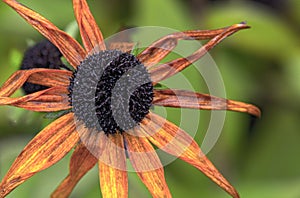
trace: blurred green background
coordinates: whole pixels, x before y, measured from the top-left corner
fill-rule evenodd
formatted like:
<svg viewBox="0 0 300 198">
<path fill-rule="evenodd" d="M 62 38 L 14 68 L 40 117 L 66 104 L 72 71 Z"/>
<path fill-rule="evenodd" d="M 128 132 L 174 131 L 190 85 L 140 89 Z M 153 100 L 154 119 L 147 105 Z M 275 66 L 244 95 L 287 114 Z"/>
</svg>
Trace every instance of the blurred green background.
<svg viewBox="0 0 300 198">
<path fill-rule="evenodd" d="M 221 72 L 225 85 L 228 98 L 256 104 L 262 109 L 262 119 L 255 119 L 246 114 L 231 112 L 227 113 L 224 129 L 217 143 L 208 156 L 216 166 L 237 189 L 242 197 L 247 198 L 263 197 L 268 198 L 300 198 L 300 192 L 300 118 L 300 107 L 299 103 L 300 95 L 300 1 L 296 0 L 155 0 L 112 0 L 108 1 L 98 0 L 89 2 L 92 11 L 105 37 L 112 35 L 124 26 L 144 26 L 148 25 L 168 27 L 179 30 L 219 28 L 243 21 L 247 22 L 253 28 L 241 32 L 228 38 L 210 52 Z M 52 120 L 43 119 L 43 114 L 34 113 L 10 107 L 0 107 L 0 178 L 2 178 L 15 158 L 32 137 Z M 22 19 L 10 8 L 1 1 L 0 6 L 0 81 L 1 85 L 19 67 L 22 55 L 30 41 L 40 41 L 43 37 Z M 197 170 L 180 160 L 177 160 L 165 167 L 167 181 L 174 197 L 230 197 Z M 15 198 L 23 198 L 48 197 L 62 179 L 67 175 L 70 154 L 56 165 L 36 175 L 11 193 L 8 197 Z M 33 0 L 29 1 L 20 1 L 40 13 L 59 27 L 63 29 L 74 20 L 71 1 L 52 0 L 44 1 Z M 97 170 L 93 169 L 83 179 L 76 188 L 71 197 L 100 197 L 98 174 Z M 150 197 L 149 193 L 134 173 L 130 173 L 129 184 L 130 197 Z M 195 138 L 200 145 L 209 119 L 209 112 L 201 112 L 201 125 Z M 199 85 L 201 81 L 194 75 L 190 80 L 199 92 L 205 92 L 205 86 Z M 188 69 L 183 73 L 188 76 L 193 74 L 193 69 Z"/>
</svg>

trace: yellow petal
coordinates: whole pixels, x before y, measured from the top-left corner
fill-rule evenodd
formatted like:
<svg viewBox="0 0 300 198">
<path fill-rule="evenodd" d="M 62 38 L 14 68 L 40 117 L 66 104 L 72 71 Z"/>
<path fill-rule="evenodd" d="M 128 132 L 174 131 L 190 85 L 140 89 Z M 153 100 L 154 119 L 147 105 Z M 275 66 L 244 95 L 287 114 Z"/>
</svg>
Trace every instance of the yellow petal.
<svg viewBox="0 0 300 198">
<path fill-rule="evenodd" d="M 80 63 L 85 57 L 86 53 L 79 43 L 66 33 L 59 29 L 48 20 L 43 17 L 34 11 L 24 6 L 18 2 L 14 0 L 2 0 L 6 3 L 11 7 L 18 13 L 30 24 L 54 44 L 73 67 L 77 67 Z"/>
<path fill-rule="evenodd" d="M 162 197 L 172 197 L 164 177 L 164 170 L 162 165 L 154 149 L 147 138 L 130 135 L 128 133 L 124 133 L 125 140 L 127 147 L 129 158 L 135 170 L 142 181 L 145 184 L 152 196 L 157 198 Z M 134 135 L 138 135 L 137 131 Z M 137 128 L 135 131 L 140 129 Z"/>
<path fill-rule="evenodd" d="M 35 174 L 51 166 L 57 162 L 65 156 L 74 146 L 78 141 L 79 137 L 75 129 L 73 118 L 73 113 L 69 113 L 61 117 L 49 125 L 43 130 L 33 139 L 30 141 L 17 158 L 3 179 L 0 185 L 0 198 L 5 196 L 12 191 L 12 190 Z"/>
<path fill-rule="evenodd" d="M 82 40 L 85 47 L 88 52 L 95 50 L 95 48 L 99 48 L 96 50 L 105 50 L 106 48 L 104 43 L 102 34 L 97 24 L 96 23 L 94 18 L 91 13 L 87 3 L 86 0 L 73 0 L 73 5 L 75 14 L 79 28 L 81 35 Z"/>
<path fill-rule="evenodd" d="M 249 104 L 237 101 L 224 99 L 206 94 L 202 94 L 184 90 L 165 89 L 167 90 L 154 90 L 154 95 L 153 104 L 161 106 L 170 107 L 185 108 L 189 108 L 209 110 L 228 110 L 240 112 L 245 112 L 251 114 L 255 116 L 260 117 L 260 110 L 256 106 Z"/>
<path fill-rule="evenodd" d="M 100 188 L 101 188 L 102 196 L 105 198 L 124 198 L 128 197 L 128 178 L 126 168 L 126 159 L 123 138 L 121 134 L 113 134 L 115 135 L 103 136 L 101 142 L 106 141 L 106 146 L 98 162 L 99 166 Z"/>
<path fill-rule="evenodd" d="M 69 174 L 58 187 L 52 194 L 51 197 L 54 198 L 64 198 L 69 196 L 74 188 L 82 177 L 92 168 L 94 167 L 98 160 L 93 156 L 85 146 L 81 143 L 76 148 L 72 155 L 70 162 L 70 172 Z"/>
<path fill-rule="evenodd" d="M 192 137 L 172 123 L 157 115 L 149 112 L 146 119 L 143 120 L 141 125 L 144 130 L 148 135 L 148 138 L 151 142 L 164 151 L 181 159 L 192 165 L 204 173 L 208 177 L 226 191 L 233 197 L 238 198 L 239 196 L 235 189 L 222 175 L 209 160 L 202 152 L 197 143 L 193 139 Z"/>
</svg>

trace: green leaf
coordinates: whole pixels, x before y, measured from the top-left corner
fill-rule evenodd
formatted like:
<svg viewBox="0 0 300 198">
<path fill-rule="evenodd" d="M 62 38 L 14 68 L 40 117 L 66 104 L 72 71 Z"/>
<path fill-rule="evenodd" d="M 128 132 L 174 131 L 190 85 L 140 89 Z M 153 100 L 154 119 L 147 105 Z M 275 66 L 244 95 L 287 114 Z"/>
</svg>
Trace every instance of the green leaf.
<svg viewBox="0 0 300 198">
<path fill-rule="evenodd" d="M 71 22 L 66 26 L 64 31 L 71 36 L 71 37 L 76 38 L 79 32 L 78 26 L 76 21 L 75 20 Z"/>
</svg>

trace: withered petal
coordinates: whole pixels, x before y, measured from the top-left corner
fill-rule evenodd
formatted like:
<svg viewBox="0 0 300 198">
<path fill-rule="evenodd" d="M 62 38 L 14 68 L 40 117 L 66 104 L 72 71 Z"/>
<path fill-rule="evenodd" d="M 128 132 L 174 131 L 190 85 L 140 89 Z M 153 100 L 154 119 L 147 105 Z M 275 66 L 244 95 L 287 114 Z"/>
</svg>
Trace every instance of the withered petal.
<svg viewBox="0 0 300 198">
<path fill-rule="evenodd" d="M 4 197 L 14 189 L 35 174 L 51 166 L 57 162 L 65 156 L 74 146 L 78 141 L 79 137 L 75 129 L 73 118 L 73 113 L 69 113 L 59 118 L 55 121 L 50 124 L 44 129 L 34 138 L 30 141 L 20 154 L 16 159 L 7 173 L 0 184 L 0 197 Z"/>
<path fill-rule="evenodd" d="M 10 96 L 24 84 L 29 77 L 31 75 L 42 71 L 45 69 L 32 69 L 30 70 L 19 70 L 12 74 L 9 78 L 2 86 L 0 89 L 0 96 L 3 97 L 8 97 Z"/>
<path fill-rule="evenodd" d="M 0 105 L 13 105 L 15 104 L 22 103 L 34 100 L 44 94 L 48 92 L 50 92 L 48 91 L 54 88 L 50 88 L 48 89 L 39 91 L 34 93 L 19 97 L 15 98 L 5 97 L 0 97 Z"/>
<path fill-rule="evenodd" d="M 164 174 L 164 170 L 159 158 L 153 147 L 150 143 L 148 139 L 144 137 L 134 136 L 140 133 L 136 130 L 141 130 L 137 128 L 133 133 L 124 133 L 125 143 L 126 141 L 128 155 L 132 165 L 135 170 L 142 181 L 146 186 L 153 197 L 172 197 L 165 179 Z M 133 134 L 135 135 L 129 135 Z"/>
<path fill-rule="evenodd" d="M 214 37 L 199 49 L 191 55 L 187 57 L 175 59 L 175 60 L 165 63 L 149 69 L 149 70 L 153 84 L 154 84 L 170 77 L 181 71 L 202 57 L 211 49 L 227 37 L 240 30 L 245 29 L 250 27 L 243 23 L 239 24 L 236 24 L 229 27 L 225 28 L 223 32 Z"/>
<path fill-rule="evenodd" d="M 120 198 L 124 198 L 128 197 L 128 177 L 126 167 L 126 158 L 124 146 L 123 138 L 121 134 L 113 134 L 115 135 L 103 136 L 102 141 L 106 141 L 106 146 L 100 158 L 98 163 L 99 167 L 100 186 L 103 197 Z"/>
<path fill-rule="evenodd" d="M 180 32 L 173 33 L 165 36 L 161 38 L 153 43 L 138 55 L 137 57 L 146 67 L 150 67 L 158 63 L 172 51 L 177 45 L 178 41 L 183 40 L 204 40 L 212 38 L 224 32 L 227 28 L 226 26 L 225 28 L 221 28 L 212 30 L 192 30 Z"/>
<path fill-rule="evenodd" d="M 154 90 L 154 95 L 153 104 L 155 105 L 169 107 L 185 108 L 189 108 L 209 110 L 227 110 L 241 112 L 245 112 L 251 114 L 255 116 L 260 117 L 260 110 L 254 105 L 227 99 L 217 97 L 206 94 L 202 94 L 184 90 L 164 89 L 166 90 Z"/>
<path fill-rule="evenodd" d="M 13 106 L 15 106 L 26 109 L 31 111 L 42 112 L 53 112 L 57 111 L 66 110 L 71 108 L 67 103 L 57 102 L 25 102 L 27 103 L 22 103 L 15 105 Z"/>
<path fill-rule="evenodd" d="M 11 7 L 18 13 L 30 24 L 49 40 L 56 46 L 71 65 L 75 68 L 79 65 L 81 61 L 85 58 L 86 54 L 85 50 L 82 48 L 78 42 L 66 33 L 59 29 L 48 20 L 43 17 L 39 14 L 32 10 L 24 6 L 20 3 L 14 0 L 2 0 Z"/>
<path fill-rule="evenodd" d="M 29 94 L 25 96 L 14 98 L 4 97 L 0 97 L 0 106 L 3 105 L 9 105 L 23 108 L 28 110 L 42 112 L 48 112 L 64 110 L 72 108 L 71 107 L 68 102 L 67 89 L 64 87 L 53 87 L 47 89 L 30 94 Z"/>
<path fill-rule="evenodd" d="M 222 175 L 209 160 L 202 152 L 198 145 L 189 134 L 188 134 L 172 123 L 157 115 L 153 113 L 149 113 L 146 117 L 147 118 L 142 121 L 141 125 L 144 131 L 144 132 L 148 134 L 148 139 L 155 145 L 164 151 L 181 159 L 185 161 L 198 169 L 233 197 L 238 198 L 239 196 L 235 189 Z"/>
<path fill-rule="evenodd" d="M 74 188 L 82 177 L 90 170 L 94 167 L 98 160 L 93 156 L 85 146 L 81 143 L 76 148 L 72 155 L 70 162 L 70 168 L 69 166 L 70 171 L 69 175 L 66 177 L 53 193 L 52 192 L 51 198 L 62 198 L 69 197 L 69 196 Z"/>
<path fill-rule="evenodd" d="M 60 86 L 65 87 L 69 86 L 70 81 L 69 80 L 72 75 L 72 72 L 70 71 L 65 70 L 49 69 L 42 69 L 41 71 L 34 73 L 28 77 L 27 82 L 34 83 L 32 84 L 37 84 L 50 87 Z"/>
<path fill-rule="evenodd" d="M 85 47 L 88 52 L 90 52 L 94 50 L 104 50 L 106 49 L 102 34 L 98 26 L 95 21 L 94 17 L 91 13 L 87 3 L 86 0 L 73 0 L 73 5 L 75 14 L 79 28 L 81 35 L 82 40 Z"/>
<path fill-rule="evenodd" d="M 36 69 L 24 70 L 19 70 L 12 74 L 9 78 L 2 86 L 0 89 L 0 97 L 8 97 L 10 96 L 23 85 L 26 81 L 29 82 L 38 84 L 53 87 L 58 86 L 67 87 L 69 83 L 69 76 L 72 75 L 71 72 L 67 71 L 50 69 L 34 68 Z"/>
</svg>

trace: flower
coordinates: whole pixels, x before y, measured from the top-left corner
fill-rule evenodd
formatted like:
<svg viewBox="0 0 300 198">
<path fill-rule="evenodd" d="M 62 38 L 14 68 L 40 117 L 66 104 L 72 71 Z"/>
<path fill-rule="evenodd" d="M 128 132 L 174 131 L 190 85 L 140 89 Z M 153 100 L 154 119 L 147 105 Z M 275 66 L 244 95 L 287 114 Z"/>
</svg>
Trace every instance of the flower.
<svg viewBox="0 0 300 198">
<path fill-rule="evenodd" d="M 42 68 L 59 69 L 61 68 L 68 69 L 63 63 L 61 59 L 62 55 L 58 49 L 49 41 L 48 40 L 44 40 L 44 41 L 38 43 L 28 49 L 24 54 L 24 55 L 20 68 L 22 70 L 24 70 L 36 68 Z M 47 88 L 47 87 L 30 83 L 26 82 L 25 82 L 22 88 L 23 88 L 24 92 L 27 94 L 33 93 Z"/>
<path fill-rule="evenodd" d="M 16 71 L 3 85 L 0 89 L 0 105 L 10 105 L 38 112 L 51 112 L 69 110 L 46 127 L 31 140 L 16 159 L 9 170 L 0 183 L 0 197 L 4 197 L 19 185 L 35 174 L 53 165 L 61 159 L 75 147 L 70 162 L 70 172 L 54 192 L 51 197 L 67 197 L 80 179 L 93 167 L 98 163 L 101 190 L 103 197 L 128 197 L 128 184 L 126 166 L 126 157 L 128 157 L 134 169 L 153 197 L 172 197 L 164 177 L 164 169 L 152 144 L 164 151 L 185 161 L 198 169 L 218 185 L 234 197 L 239 197 L 238 193 L 206 157 L 191 136 L 172 123 L 148 110 L 152 105 L 213 110 L 229 110 L 249 113 L 256 116 L 260 115 L 259 109 L 253 105 L 189 91 L 164 89 L 155 89 L 154 85 L 163 80 L 181 71 L 203 56 L 209 50 L 228 36 L 242 29 L 249 28 L 246 24 L 242 23 L 214 30 L 194 30 L 171 34 L 164 37 L 155 42 L 136 56 L 114 49 L 107 50 L 101 32 L 96 24 L 85 0 L 73 0 L 74 10 L 84 47 L 66 33 L 60 30 L 45 18 L 14 0 L 3 0 L 58 48 L 67 61 L 74 67 L 75 71 L 56 69 L 37 68 Z M 177 44 L 178 40 L 188 40 L 192 38 L 198 40 L 210 40 L 190 56 L 185 58 L 179 58 L 163 64 L 158 64 Z M 10 96 L 26 82 L 41 85 L 49 88 L 15 98 Z M 130 91 L 124 92 L 124 84 L 117 86 L 119 81 L 123 81 Z"/>
</svg>

